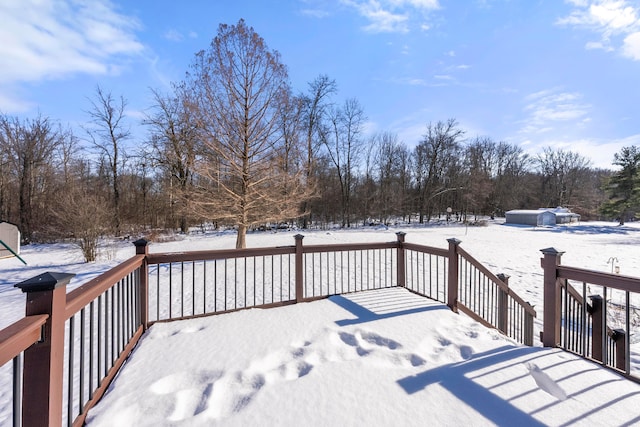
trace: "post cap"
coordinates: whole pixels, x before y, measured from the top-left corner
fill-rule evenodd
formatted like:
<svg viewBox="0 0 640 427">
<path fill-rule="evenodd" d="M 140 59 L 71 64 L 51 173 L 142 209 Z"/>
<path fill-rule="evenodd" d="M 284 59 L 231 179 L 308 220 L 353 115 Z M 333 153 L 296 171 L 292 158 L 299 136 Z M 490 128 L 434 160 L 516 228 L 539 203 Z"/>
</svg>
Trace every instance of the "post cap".
<svg viewBox="0 0 640 427">
<path fill-rule="evenodd" d="M 540 251 L 545 255 L 561 255 L 565 253 L 564 251 L 559 251 L 556 249 L 552 247 L 548 247 L 550 248 L 541 249 Z"/>
<path fill-rule="evenodd" d="M 143 238 L 141 238 L 137 240 L 132 243 L 137 247 L 143 247 L 148 245 L 149 243 L 149 241 Z"/>
<path fill-rule="evenodd" d="M 455 245 L 459 245 L 461 242 L 462 241 L 456 238 L 450 238 L 446 240 L 448 242 Z"/>
<path fill-rule="evenodd" d="M 46 272 L 39 275 L 14 285 L 14 287 L 20 288 L 24 293 L 31 292 L 35 292 L 48 291 L 68 284 L 71 279 L 76 274 L 64 273 Z"/>
<path fill-rule="evenodd" d="M 305 236 L 301 234 L 297 234 L 293 237 L 297 240 L 302 240 L 304 237 Z"/>
</svg>

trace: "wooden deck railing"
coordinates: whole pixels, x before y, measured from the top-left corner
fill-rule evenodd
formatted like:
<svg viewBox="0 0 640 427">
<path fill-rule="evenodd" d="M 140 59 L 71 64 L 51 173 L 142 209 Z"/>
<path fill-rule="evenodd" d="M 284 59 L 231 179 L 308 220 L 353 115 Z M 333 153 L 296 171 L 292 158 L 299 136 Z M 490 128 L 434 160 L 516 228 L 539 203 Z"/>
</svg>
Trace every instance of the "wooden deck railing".
<svg viewBox="0 0 640 427">
<path fill-rule="evenodd" d="M 640 278 L 619 275 L 561 265 L 561 258 L 564 253 L 553 248 L 542 249 L 543 256 L 541 264 L 544 271 L 544 314 L 542 340 L 544 346 L 559 347 L 595 361 L 615 370 L 636 381 L 640 381 L 640 372 L 632 370 L 630 337 L 640 329 Z"/>
<path fill-rule="evenodd" d="M 270 307 L 317 299 L 339 294 L 398 286 L 402 286 L 413 292 L 442 302 L 526 344 L 532 345 L 534 310 L 510 290 L 505 276 L 495 276 L 459 246 L 460 241 L 450 238 L 447 250 L 405 242 L 405 233 L 398 233 L 395 242 L 328 245 L 303 245 L 303 236 L 295 235 L 295 245 L 286 247 L 149 254 L 147 241 L 135 241 L 137 255 L 67 294 L 65 288 L 73 275 L 48 273 L 18 284 L 27 296 L 27 317 L 0 332 L 0 367 L 13 360 L 13 424 L 17 426 L 66 425 L 79 426 L 83 424 L 89 409 L 99 400 L 145 330 L 154 322 L 183 319 L 256 307 Z"/>
<path fill-rule="evenodd" d="M 140 284 L 145 281 L 140 272 L 145 263 L 144 250 L 147 241 L 138 241 L 139 254 L 68 293 L 65 288 L 74 275 L 57 273 L 45 273 L 16 285 L 26 294 L 26 317 L 0 331 L 0 366 L 13 359 L 14 368 L 12 372 L 13 396 L 12 425 L 17 426 L 79 426 L 83 424 L 88 411 L 102 396 L 142 334 L 143 307 L 147 307 L 146 294 Z"/>
</svg>

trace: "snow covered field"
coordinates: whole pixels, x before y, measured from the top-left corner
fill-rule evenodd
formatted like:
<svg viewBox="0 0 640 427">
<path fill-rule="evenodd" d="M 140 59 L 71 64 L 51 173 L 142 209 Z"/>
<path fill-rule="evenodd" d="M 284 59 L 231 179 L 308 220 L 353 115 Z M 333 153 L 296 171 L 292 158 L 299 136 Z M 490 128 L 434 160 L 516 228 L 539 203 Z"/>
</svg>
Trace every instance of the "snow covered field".
<svg viewBox="0 0 640 427">
<path fill-rule="evenodd" d="M 640 387 L 610 372 L 558 350 L 519 347 L 507 339 L 449 311 L 441 305 L 420 299 L 401 289 L 375 291 L 271 310 L 258 309 L 201 319 L 156 325 L 148 332 L 102 402 L 89 414 L 90 425 L 381 425 L 468 424 L 558 425 L 586 422 L 613 426 L 640 421 L 634 405 L 640 404 Z M 537 308 L 536 338 L 542 324 L 542 274 L 539 249 L 552 247 L 565 252 L 562 264 L 610 272 L 615 257 L 623 275 L 640 276 L 640 223 L 620 227 L 612 223 L 587 223 L 549 228 L 505 226 L 498 219 L 487 227 L 437 226 L 303 232 L 305 244 L 396 241 L 395 231 L 405 231 L 406 241 L 445 248 L 450 236 L 462 240 L 461 246 L 494 272 L 508 274 L 511 288 Z M 81 253 L 70 245 L 25 245 L 21 255 L 28 263 L 27 268 L 15 259 L 0 260 L 0 329 L 24 314 L 24 296 L 12 285 L 46 271 L 76 273 L 71 289 L 134 254 L 131 242 L 117 242 L 104 251 L 102 262 L 83 265 Z M 234 233 L 194 234 L 172 242 L 151 244 L 150 252 L 232 248 L 236 239 Z M 293 245 L 296 231 L 249 234 L 249 247 Z M 9 403 L 10 382 L 7 370 L 0 367 L 0 423 Z"/>
</svg>

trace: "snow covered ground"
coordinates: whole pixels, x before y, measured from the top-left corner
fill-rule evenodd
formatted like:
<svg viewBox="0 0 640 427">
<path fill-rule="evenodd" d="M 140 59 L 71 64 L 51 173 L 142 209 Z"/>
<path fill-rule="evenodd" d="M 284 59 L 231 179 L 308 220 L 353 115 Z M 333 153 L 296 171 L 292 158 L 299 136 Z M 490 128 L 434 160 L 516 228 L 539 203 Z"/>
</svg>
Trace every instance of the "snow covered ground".
<svg viewBox="0 0 640 427">
<path fill-rule="evenodd" d="M 640 402 L 640 386 L 560 350 L 521 347 L 438 304 L 423 300 L 399 288 L 332 298 L 328 300 L 268 310 L 255 309 L 237 313 L 152 326 L 101 403 L 90 414 L 89 425 L 446 425 L 466 423 L 472 425 L 563 425 L 573 424 L 620 425 L 640 422 L 636 407 Z M 506 226 L 498 220 L 483 228 L 445 225 L 424 227 L 416 226 L 304 232 L 306 244 L 396 240 L 395 231 L 405 231 L 406 241 L 446 248 L 446 238 L 454 237 L 462 241 L 461 246 L 494 272 L 510 275 L 510 286 L 537 309 L 535 337 L 542 326 L 542 274 L 539 249 L 552 247 L 565 252 L 562 264 L 611 272 L 614 257 L 623 275 L 640 276 L 640 224 L 586 223 L 548 228 Z M 21 255 L 28 262 L 27 268 L 15 259 L 0 260 L 0 329 L 24 314 L 24 296 L 12 285 L 46 271 L 76 273 L 69 288 L 77 286 L 135 253 L 130 241 L 110 244 L 98 263 L 83 264 L 80 252 L 70 245 L 25 245 Z M 175 241 L 150 245 L 151 252 L 233 248 L 236 235 L 228 233 L 182 235 Z M 293 235 L 302 231 L 249 234 L 249 247 L 294 245 Z M 0 425 L 9 405 L 10 378 L 5 367 L 0 369 Z"/>
</svg>

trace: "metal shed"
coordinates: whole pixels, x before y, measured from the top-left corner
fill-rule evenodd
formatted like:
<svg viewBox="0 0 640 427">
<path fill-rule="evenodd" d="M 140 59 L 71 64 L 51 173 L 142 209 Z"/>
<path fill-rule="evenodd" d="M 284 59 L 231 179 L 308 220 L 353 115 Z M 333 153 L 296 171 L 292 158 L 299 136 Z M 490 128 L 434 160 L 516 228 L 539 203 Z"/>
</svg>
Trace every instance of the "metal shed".
<svg viewBox="0 0 640 427">
<path fill-rule="evenodd" d="M 512 210 L 505 213 L 506 219 L 506 223 L 511 224 L 519 224 L 537 226 L 543 226 L 547 225 L 551 226 L 556 224 L 556 217 L 554 213 L 548 210 Z"/>
<path fill-rule="evenodd" d="M 554 213 L 555 217 L 555 224 L 565 224 L 575 222 L 579 222 L 581 217 L 579 214 L 571 212 L 571 210 L 567 208 L 561 207 L 554 208 L 541 208 L 538 210 L 546 210 Z"/>
</svg>

